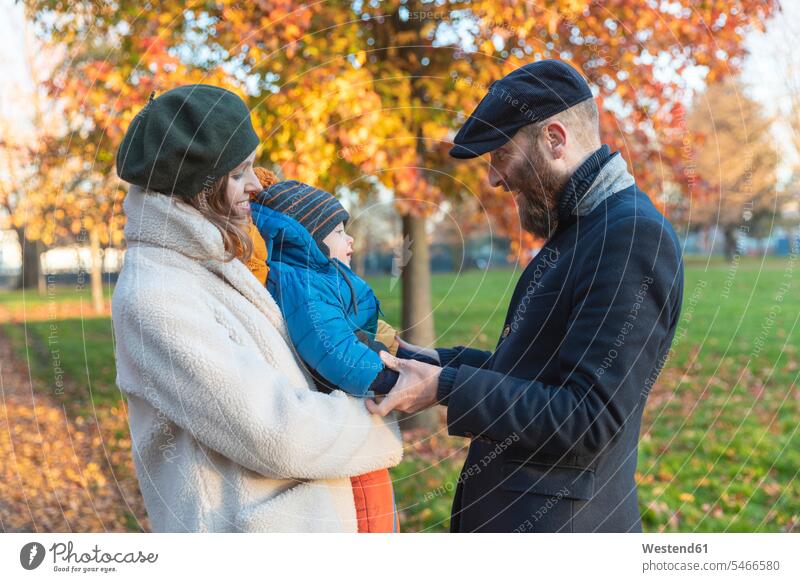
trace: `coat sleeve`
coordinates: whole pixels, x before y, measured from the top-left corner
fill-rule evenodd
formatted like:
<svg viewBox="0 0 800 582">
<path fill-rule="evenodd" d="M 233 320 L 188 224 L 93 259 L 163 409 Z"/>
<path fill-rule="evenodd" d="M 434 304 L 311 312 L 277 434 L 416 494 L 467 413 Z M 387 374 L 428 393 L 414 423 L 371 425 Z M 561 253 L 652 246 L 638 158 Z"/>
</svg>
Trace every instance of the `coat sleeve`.
<svg viewBox="0 0 800 582">
<path fill-rule="evenodd" d="M 381 422 L 378 416 L 370 415 L 361 401 L 341 393 L 323 394 L 295 384 L 281 371 L 281 362 L 273 363 L 252 345 L 236 341 L 211 307 L 202 304 L 200 299 L 188 302 L 185 297 L 166 296 L 161 290 L 142 291 L 132 300 L 120 302 L 115 299 L 114 322 L 118 371 L 117 380 L 122 390 L 146 400 L 162 415 L 181 427 L 202 444 L 241 465 L 270 478 L 283 479 L 321 479 L 346 477 L 397 464 L 402 457 L 402 445 L 396 422 Z M 285 365 L 295 365 L 290 349 L 283 349 L 281 344 L 274 359 L 291 358 Z M 276 331 L 264 330 L 275 335 L 275 342 L 284 342 Z"/>
<path fill-rule="evenodd" d="M 498 441 L 515 434 L 520 437 L 520 446 L 547 454 L 598 454 L 613 441 L 646 395 L 646 384 L 660 369 L 659 353 L 676 319 L 682 285 L 682 265 L 678 249 L 662 224 L 651 219 L 627 218 L 607 228 L 605 240 L 600 240 L 579 265 L 567 330 L 558 353 L 562 381 L 558 386 L 513 377 L 497 372 L 460 365 L 447 395 L 449 432 L 461 436 L 480 436 Z"/>
<path fill-rule="evenodd" d="M 493 352 L 462 346 L 457 346 L 453 348 L 437 348 L 436 350 L 439 356 L 440 365 L 445 366 L 456 366 L 466 365 L 474 367 L 482 367 L 487 363 Z"/>
<path fill-rule="evenodd" d="M 326 381 L 335 387 L 353 396 L 363 397 L 367 395 L 373 382 L 384 369 L 384 365 L 378 353 L 358 339 L 356 328 L 349 323 L 343 310 L 334 298 L 325 297 L 319 292 L 298 281 L 288 278 L 281 282 L 278 301 L 286 318 L 291 340 L 303 361 Z"/>
</svg>

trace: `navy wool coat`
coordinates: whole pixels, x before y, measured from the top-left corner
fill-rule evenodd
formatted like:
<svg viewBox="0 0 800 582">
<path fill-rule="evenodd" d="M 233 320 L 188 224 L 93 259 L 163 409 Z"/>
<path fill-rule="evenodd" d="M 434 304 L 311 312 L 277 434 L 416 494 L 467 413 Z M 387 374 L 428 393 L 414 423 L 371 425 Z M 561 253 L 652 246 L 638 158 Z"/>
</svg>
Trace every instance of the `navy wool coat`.
<svg viewBox="0 0 800 582">
<path fill-rule="evenodd" d="M 451 523 L 452 531 L 589 532 L 641 531 L 635 477 L 641 418 L 648 394 L 667 356 L 679 317 L 683 288 L 683 266 L 679 242 L 671 226 L 643 192 L 633 185 L 604 199 L 590 214 L 562 219 L 556 232 L 523 272 L 513 294 L 499 341 L 493 353 L 464 347 L 438 350 L 451 384 L 444 395 L 449 433 L 473 439 L 457 484 Z"/>
</svg>

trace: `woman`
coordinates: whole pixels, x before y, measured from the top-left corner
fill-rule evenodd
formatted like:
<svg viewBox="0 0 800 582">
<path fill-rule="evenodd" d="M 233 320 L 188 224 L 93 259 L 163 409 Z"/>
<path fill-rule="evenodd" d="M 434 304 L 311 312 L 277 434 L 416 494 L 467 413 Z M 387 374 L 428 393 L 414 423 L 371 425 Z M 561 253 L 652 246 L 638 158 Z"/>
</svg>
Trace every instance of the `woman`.
<svg viewBox="0 0 800 582">
<path fill-rule="evenodd" d="M 314 391 L 313 381 L 289 347 L 285 321 L 271 296 L 244 264 L 253 249 L 247 233 L 250 194 L 261 188 L 251 168 L 258 143 L 246 105 L 230 91 L 206 85 L 181 86 L 150 101 L 131 123 L 116 158 L 119 176 L 132 184 L 125 201 L 127 254 L 114 294 L 112 317 L 116 341 L 117 383 L 127 397 L 135 466 L 153 531 L 356 531 L 357 525 L 350 476 L 397 464 L 403 452 L 396 424 L 368 414 L 363 402 L 340 393 L 325 394 Z"/>
</svg>

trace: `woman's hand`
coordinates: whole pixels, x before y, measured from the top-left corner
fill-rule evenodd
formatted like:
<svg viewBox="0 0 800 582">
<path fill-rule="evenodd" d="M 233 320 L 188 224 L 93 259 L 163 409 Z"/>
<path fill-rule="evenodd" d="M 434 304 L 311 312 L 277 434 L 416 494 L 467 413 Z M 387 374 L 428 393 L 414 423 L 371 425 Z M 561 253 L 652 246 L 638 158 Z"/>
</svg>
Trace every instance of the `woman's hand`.
<svg viewBox="0 0 800 582">
<path fill-rule="evenodd" d="M 410 343 L 404 340 L 398 336 L 400 348 L 425 356 L 441 364 L 441 362 L 438 353 L 435 349 L 418 346 Z"/>
</svg>

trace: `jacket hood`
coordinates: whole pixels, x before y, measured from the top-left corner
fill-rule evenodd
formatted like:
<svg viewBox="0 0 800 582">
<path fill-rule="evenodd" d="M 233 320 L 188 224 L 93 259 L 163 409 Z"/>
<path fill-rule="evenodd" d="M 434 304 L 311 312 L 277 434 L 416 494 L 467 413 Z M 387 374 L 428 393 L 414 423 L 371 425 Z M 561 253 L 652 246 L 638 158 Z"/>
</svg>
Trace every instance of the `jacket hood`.
<svg viewBox="0 0 800 582">
<path fill-rule="evenodd" d="M 263 238 L 267 241 L 269 260 L 288 264 L 294 266 L 316 270 L 322 270 L 333 266 L 333 260 L 324 254 L 306 228 L 293 218 L 258 203 L 251 203 L 251 210 L 252 218 Z"/>
<path fill-rule="evenodd" d="M 279 278 L 280 266 L 284 265 L 300 270 L 312 271 L 346 284 L 349 292 L 335 284 L 344 305 L 350 305 L 358 313 L 358 305 L 375 297 L 370 286 L 348 266 L 337 259 L 331 259 L 324 254 L 306 228 L 293 218 L 258 203 L 251 203 L 251 212 L 253 220 L 267 244 L 270 268 Z"/>
</svg>

